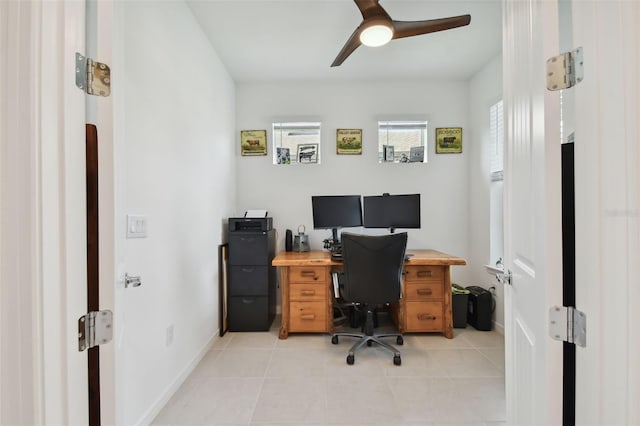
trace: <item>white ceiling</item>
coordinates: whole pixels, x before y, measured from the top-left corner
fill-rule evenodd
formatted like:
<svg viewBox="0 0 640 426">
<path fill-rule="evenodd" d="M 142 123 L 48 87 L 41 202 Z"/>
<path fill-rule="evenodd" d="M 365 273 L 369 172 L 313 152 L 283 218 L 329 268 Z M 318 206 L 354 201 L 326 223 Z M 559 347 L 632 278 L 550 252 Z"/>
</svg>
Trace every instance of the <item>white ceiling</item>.
<svg viewBox="0 0 640 426">
<path fill-rule="evenodd" d="M 501 0 L 381 0 L 380 3 L 394 20 L 419 20 L 471 14 L 471 22 L 469 26 L 446 31 L 391 41 L 388 45 L 376 48 L 361 46 L 339 67 L 329 67 L 362 18 L 353 0 L 187 0 L 196 18 L 235 81 L 240 82 L 287 80 L 387 80 L 412 79 L 466 79 L 502 51 Z"/>
</svg>

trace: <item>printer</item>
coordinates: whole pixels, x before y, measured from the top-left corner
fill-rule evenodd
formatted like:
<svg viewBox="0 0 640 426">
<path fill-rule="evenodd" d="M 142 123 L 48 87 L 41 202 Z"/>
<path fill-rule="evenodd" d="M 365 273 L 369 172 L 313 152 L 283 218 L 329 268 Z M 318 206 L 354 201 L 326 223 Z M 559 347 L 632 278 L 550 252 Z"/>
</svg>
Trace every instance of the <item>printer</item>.
<svg viewBox="0 0 640 426">
<path fill-rule="evenodd" d="M 238 218 L 229 218 L 228 222 L 228 226 L 229 232 L 255 232 L 270 231 L 272 228 L 272 217 L 240 217 Z"/>
</svg>

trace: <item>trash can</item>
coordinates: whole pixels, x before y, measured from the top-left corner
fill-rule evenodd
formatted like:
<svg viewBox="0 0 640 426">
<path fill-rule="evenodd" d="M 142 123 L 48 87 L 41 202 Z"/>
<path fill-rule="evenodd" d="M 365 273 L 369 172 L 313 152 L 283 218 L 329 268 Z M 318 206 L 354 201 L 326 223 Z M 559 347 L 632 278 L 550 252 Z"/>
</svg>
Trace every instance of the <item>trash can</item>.
<svg viewBox="0 0 640 426">
<path fill-rule="evenodd" d="M 452 305 L 453 327 L 456 328 L 466 328 L 467 324 L 467 314 L 468 296 L 470 291 L 463 287 L 455 283 L 452 283 Z"/>
<path fill-rule="evenodd" d="M 489 331 L 492 329 L 492 315 L 495 308 L 495 301 L 494 301 L 491 293 L 487 290 L 478 286 L 469 286 L 466 288 L 470 291 L 468 303 L 468 323 L 478 330 Z"/>
</svg>

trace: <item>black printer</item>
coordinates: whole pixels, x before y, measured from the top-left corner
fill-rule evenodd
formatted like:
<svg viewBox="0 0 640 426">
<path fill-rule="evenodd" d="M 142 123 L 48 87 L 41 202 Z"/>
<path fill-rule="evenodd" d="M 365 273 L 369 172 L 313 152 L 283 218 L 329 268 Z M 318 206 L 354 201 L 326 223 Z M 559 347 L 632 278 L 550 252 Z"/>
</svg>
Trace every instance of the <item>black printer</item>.
<svg viewBox="0 0 640 426">
<path fill-rule="evenodd" d="M 236 232 L 249 231 L 253 232 L 260 231 L 270 231 L 272 228 L 272 217 L 255 218 L 243 217 L 238 218 L 229 218 L 228 223 L 229 228 L 229 232 Z"/>
</svg>

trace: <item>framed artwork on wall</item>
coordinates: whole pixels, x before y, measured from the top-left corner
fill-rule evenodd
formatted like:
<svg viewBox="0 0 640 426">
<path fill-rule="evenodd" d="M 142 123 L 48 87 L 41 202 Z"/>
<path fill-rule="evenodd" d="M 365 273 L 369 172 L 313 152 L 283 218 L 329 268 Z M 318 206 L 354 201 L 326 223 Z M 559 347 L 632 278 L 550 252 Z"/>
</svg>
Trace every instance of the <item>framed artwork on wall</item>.
<svg viewBox="0 0 640 426">
<path fill-rule="evenodd" d="M 394 150 L 394 146 L 392 145 L 383 145 L 383 158 L 385 162 L 394 162 L 395 156 Z"/>
<path fill-rule="evenodd" d="M 453 128 L 436 128 L 436 153 L 440 154 L 445 153 L 462 153 L 462 128 L 455 127 Z"/>
<path fill-rule="evenodd" d="M 307 164 L 318 163 L 318 150 L 319 144 L 297 144 L 297 160 L 299 164 Z"/>
<path fill-rule="evenodd" d="M 241 133 L 241 156 L 267 156 L 267 134 L 266 130 L 243 130 Z"/>
<path fill-rule="evenodd" d="M 337 154 L 362 154 L 362 129 L 337 129 L 336 144 Z"/>
</svg>

